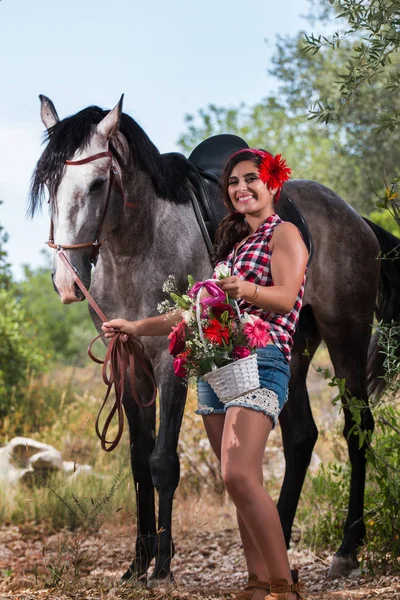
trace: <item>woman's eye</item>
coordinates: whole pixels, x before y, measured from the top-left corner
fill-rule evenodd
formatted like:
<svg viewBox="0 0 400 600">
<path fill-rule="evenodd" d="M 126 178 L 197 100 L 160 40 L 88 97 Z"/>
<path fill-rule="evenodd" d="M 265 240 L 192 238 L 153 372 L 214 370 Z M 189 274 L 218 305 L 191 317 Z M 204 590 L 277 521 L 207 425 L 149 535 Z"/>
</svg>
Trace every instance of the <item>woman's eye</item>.
<svg viewBox="0 0 400 600">
<path fill-rule="evenodd" d="M 89 190 L 90 193 L 99 191 L 103 186 L 106 180 L 104 179 L 97 179 L 92 182 L 92 183 Z"/>
<path fill-rule="evenodd" d="M 250 177 L 245 180 L 247 184 L 248 183 L 249 183 L 256 180 L 257 178 L 255 176 L 251 176 L 253 177 Z"/>
</svg>

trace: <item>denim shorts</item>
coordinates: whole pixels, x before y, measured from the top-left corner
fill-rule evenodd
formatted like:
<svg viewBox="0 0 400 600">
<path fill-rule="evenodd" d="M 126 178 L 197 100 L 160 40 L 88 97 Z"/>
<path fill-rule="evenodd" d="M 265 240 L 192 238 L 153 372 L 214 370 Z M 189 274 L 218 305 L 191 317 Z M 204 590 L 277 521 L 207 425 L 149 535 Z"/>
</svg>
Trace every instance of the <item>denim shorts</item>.
<svg viewBox="0 0 400 600">
<path fill-rule="evenodd" d="M 265 348 L 257 348 L 257 359 L 260 381 L 260 389 L 247 393 L 227 403 L 222 403 L 209 384 L 201 379 L 197 381 L 198 403 L 196 414 L 204 415 L 225 413 L 228 408 L 232 406 L 250 408 L 268 415 L 272 419 L 274 428 L 288 396 L 288 386 L 290 378 L 290 369 L 288 361 L 281 350 L 274 344 L 268 344 Z"/>
</svg>

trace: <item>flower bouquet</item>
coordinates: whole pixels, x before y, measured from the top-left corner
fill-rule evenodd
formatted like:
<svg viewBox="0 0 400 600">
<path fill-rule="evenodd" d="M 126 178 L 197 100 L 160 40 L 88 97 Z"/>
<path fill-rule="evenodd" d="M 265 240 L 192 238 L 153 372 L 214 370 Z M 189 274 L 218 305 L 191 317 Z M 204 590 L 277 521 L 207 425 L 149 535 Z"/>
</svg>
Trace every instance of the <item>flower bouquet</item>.
<svg viewBox="0 0 400 600">
<path fill-rule="evenodd" d="M 178 291 L 174 276 L 169 276 L 163 287 L 163 291 L 167 292 L 172 300 L 163 301 L 158 307 L 159 312 L 173 312 L 180 311 L 183 319 L 171 329 L 169 351 L 174 358 L 174 371 L 177 376 L 187 380 L 200 377 L 209 382 L 222 402 L 227 402 L 245 393 L 259 388 L 256 348 L 265 346 L 270 339 L 269 324 L 256 316 L 245 313 L 241 314 L 236 301 L 232 299 L 216 285 L 215 279 L 202 282 L 196 282 L 189 274 L 187 291 L 183 295 Z M 216 272 L 219 279 L 231 275 L 226 267 Z"/>
</svg>

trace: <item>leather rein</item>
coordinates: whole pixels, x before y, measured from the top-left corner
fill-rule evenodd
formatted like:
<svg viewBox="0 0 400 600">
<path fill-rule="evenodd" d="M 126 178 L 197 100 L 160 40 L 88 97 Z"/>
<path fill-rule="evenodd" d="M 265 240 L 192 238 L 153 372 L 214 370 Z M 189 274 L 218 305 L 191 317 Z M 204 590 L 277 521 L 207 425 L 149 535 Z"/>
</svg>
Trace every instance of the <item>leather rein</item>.
<svg viewBox="0 0 400 600">
<path fill-rule="evenodd" d="M 105 333 L 99 335 L 90 342 L 88 349 L 88 354 L 93 361 L 102 365 L 102 377 L 107 389 L 103 403 L 96 419 L 95 427 L 96 433 L 100 440 L 102 449 L 108 452 L 112 451 L 118 444 L 122 436 L 124 427 L 123 398 L 125 387 L 125 376 L 129 367 L 129 381 L 133 398 L 140 407 L 147 407 L 154 403 L 157 392 L 156 382 L 142 343 L 139 339 L 132 336 L 128 336 L 121 331 L 116 331 L 115 335 L 110 340 L 104 360 L 99 359 L 92 354 L 92 346 L 99 338 L 104 337 Z M 65 161 L 67 165 L 78 166 L 106 157 L 111 158 L 110 175 L 106 200 L 100 223 L 98 227 L 95 241 L 77 244 L 59 245 L 54 242 L 53 229 L 53 222 L 51 218 L 49 239 L 47 245 L 52 248 L 56 249 L 58 256 L 102 322 L 109 321 L 106 317 L 81 280 L 76 270 L 72 265 L 65 254 L 64 250 L 74 250 L 93 247 L 91 262 L 95 262 L 101 245 L 105 239 L 101 240 L 101 233 L 108 209 L 112 188 L 115 183 L 126 207 L 134 207 L 133 203 L 124 202 L 124 192 L 121 182 L 115 178 L 118 173 L 111 151 L 105 151 L 77 161 Z M 138 395 L 135 382 L 136 361 L 153 385 L 153 392 L 150 401 L 146 403 L 141 402 Z M 115 399 L 112 407 L 101 430 L 99 424 L 100 418 L 113 387 L 115 392 Z M 118 430 L 114 438 L 110 440 L 106 439 L 109 427 L 115 414 L 117 414 Z"/>
</svg>

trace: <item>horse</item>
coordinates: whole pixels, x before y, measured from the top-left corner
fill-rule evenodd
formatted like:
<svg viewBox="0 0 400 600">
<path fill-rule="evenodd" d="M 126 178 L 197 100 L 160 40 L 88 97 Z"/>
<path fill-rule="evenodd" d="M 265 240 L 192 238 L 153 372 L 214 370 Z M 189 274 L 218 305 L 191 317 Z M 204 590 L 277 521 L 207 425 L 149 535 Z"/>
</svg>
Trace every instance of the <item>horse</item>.
<svg viewBox="0 0 400 600">
<path fill-rule="evenodd" d="M 28 209 L 31 216 L 37 211 L 48 188 L 52 226 L 53 245 L 63 247 L 71 264 L 108 318 L 120 317 L 133 320 L 155 315 L 157 304 L 166 298 L 161 288 L 168 275 L 173 274 L 180 289 L 186 289 L 188 272 L 197 280 L 204 280 L 213 274 L 209 252 L 192 202 L 195 191 L 190 178 L 193 167 L 186 158 L 177 153 L 161 154 L 136 122 L 122 111 L 122 100 L 109 112 L 92 105 L 61 121 L 50 99 L 40 95 L 42 120 L 47 130 L 47 145 L 38 161 L 33 175 Z M 318 434 L 312 414 L 306 386 L 306 377 L 311 360 L 322 340 L 327 344 L 336 377 L 346 380 L 348 392 L 364 402 L 361 427 L 373 431 L 373 417 L 368 404 L 367 371 L 371 385 L 378 386 L 383 364 L 375 338 L 372 342 L 371 362 L 367 365 L 374 311 L 386 322 L 399 319 L 400 277 L 395 263 L 376 260 L 382 247 L 393 249 L 400 242 L 382 229 L 365 221 L 354 209 L 331 190 L 319 183 L 303 180 L 290 180 L 283 189 L 303 214 L 313 238 L 313 257 L 309 266 L 303 307 L 294 341 L 288 401 L 280 417 L 286 466 L 278 507 L 286 541 L 289 546 L 293 522 L 304 479 Z M 171 565 L 174 549 L 171 528 L 173 498 L 180 476 L 177 446 L 187 389 L 174 374 L 166 338 L 142 338 L 148 362 L 159 389 L 160 420 L 157 434 L 155 404 L 145 406 L 154 392 L 148 374 L 139 368 L 136 373 L 136 386 L 143 405 L 135 403 L 128 385 L 123 400 L 130 434 L 132 471 L 136 489 L 137 535 L 133 561 L 122 578 L 126 580 L 142 579 L 151 587 L 172 576 Z M 365 534 L 363 511 L 366 468 L 365 449 L 354 435 L 348 435 L 353 425 L 351 414 L 343 397 L 346 437 L 351 465 L 350 498 L 342 542 L 333 559 L 330 570 L 331 575 L 345 575 L 357 566 L 357 550 Z M 52 274 L 54 288 L 65 305 L 84 298 L 70 273 L 61 262 L 56 260 Z M 95 327 L 100 331 L 101 321 L 89 306 Z M 153 557 L 156 565 L 147 581 L 147 572 Z M 159 498 L 158 519 L 155 514 L 155 489 Z"/>
</svg>

